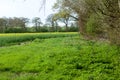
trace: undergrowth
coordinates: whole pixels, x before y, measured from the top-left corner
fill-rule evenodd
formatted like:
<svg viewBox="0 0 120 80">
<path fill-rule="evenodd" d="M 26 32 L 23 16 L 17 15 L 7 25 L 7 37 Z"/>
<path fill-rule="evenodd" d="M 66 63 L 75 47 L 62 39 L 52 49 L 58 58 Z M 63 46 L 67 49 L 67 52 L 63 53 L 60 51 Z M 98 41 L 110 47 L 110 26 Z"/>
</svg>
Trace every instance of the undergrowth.
<svg viewBox="0 0 120 80">
<path fill-rule="evenodd" d="M 120 48 L 116 46 L 112 46 L 106 43 L 102 42 L 88 41 L 82 40 L 78 37 L 66 37 L 62 38 L 58 38 L 42 39 L 38 39 L 38 38 L 32 41 L 31 43 L 19 46 L 17 45 L 12 46 L 3 48 L 0 48 L 0 80 L 120 80 Z"/>
</svg>

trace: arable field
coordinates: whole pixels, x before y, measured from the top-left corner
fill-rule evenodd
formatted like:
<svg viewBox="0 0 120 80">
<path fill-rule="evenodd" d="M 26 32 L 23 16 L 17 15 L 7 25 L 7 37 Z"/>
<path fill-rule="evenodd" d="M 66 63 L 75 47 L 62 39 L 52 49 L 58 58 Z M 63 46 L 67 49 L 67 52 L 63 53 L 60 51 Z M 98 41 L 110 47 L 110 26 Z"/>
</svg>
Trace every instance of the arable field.
<svg viewBox="0 0 120 80">
<path fill-rule="evenodd" d="M 37 38 L 40 39 L 44 39 L 51 38 L 64 37 L 75 36 L 78 34 L 75 32 L 71 32 L 67 33 L 14 33 L 4 34 L 0 34 L 0 47 L 3 46 L 7 46 L 15 44 L 21 44 L 19 43 L 23 42 L 31 41 Z"/>
<path fill-rule="evenodd" d="M 43 37 L 35 37 L 32 33 L 33 38 L 26 40 L 25 41 L 29 41 L 25 43 L 24 42 L 24 40 L 22 41 L 17 41 L 23 43 L 23 44 L 19 45 L 18 44 L 7 46 L 6 47 L 5 45 L 13 43 L 17 43 L 15 42 L 14 41 L 15 36 L 11 38 L 9 38 L 11 42 L 9 43 L 9 41 L 7 42 L 8 38 L 7 40 L 7 35 L 4 34 L 0 35 L 0 40 L 1 38 L 0 43 L 2 43 L 1 41 L 4 41 L 3 36 L 6 40 L 4 43 L 6 43 L 7 44 L 1 46 L 4 46 L 0 48 L 0 80 L 120 80 L 120 48 L 116 46 L 114 46 L 104 42 L 94 41 L 87 41 L 83 39 L 81 39 L 77 33 L 66 33 L 68 34 L 58 33 L 55 35 L 58 37 L 50 37 L 50 35 L 52 36 L 56 34 L 49 34 L 48 33 L 41 36 Z M 47 35 L 49 35 L 49 37 L 44 37 Z M 20 38 L 16 40 L 22 39 L 23 38 Z M 27 36 L 31 34 L 26 34 Z M 61 38 L 60 34 L 61 35 L 63 36 Z"/>
</svg>

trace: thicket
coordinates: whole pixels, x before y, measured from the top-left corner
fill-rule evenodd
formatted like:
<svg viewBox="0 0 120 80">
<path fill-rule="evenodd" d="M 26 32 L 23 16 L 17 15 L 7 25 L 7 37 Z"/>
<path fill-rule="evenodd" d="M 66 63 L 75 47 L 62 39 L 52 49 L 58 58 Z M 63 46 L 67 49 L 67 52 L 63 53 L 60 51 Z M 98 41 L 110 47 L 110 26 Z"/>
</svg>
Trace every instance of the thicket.
<svg viewBox="0 0 120 80">
<path fill-rule="evenodd" d="M 70 11 L 70 10 L 73 12 L 69 12 L 69 15 L 75 19 L 77 22 L 78 20 L 79 29 L 80 33 L 86 38 L 86 37 L 90 39 L 91 39 L 92 36 L 92 39 L 101 38 L 99 39 L 103 38 L 107 39 L 109 41 L 113 44 L 120 45 L 120 1 L 118 0 L 61 0 L 63 1 L 57 0 L 57 2 L 55 4 L 56 8 L 61 11 L 62 10 Z"/>
</svg>

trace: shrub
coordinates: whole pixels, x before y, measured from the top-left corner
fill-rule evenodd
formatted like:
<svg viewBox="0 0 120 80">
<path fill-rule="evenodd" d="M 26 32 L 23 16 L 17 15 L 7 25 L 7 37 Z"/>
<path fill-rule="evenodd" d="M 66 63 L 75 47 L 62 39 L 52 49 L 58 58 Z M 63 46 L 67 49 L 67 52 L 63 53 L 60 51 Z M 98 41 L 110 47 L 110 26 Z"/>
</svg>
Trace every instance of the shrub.
<svg viewBox="0 0 120 80">
<path fill-rule="evenodd" d="M 94 15 L 91 15 L 87 22 L 86 27 L 86 32 L 91 35 L 98 35 L 103 33 L 102 28 L 102 24 L 101 26 L 100 21 L 97 16 L 93 14 Z"/>
<path fill-rule="evenodd" d="M 26 32 L 26 30 L 18 27 L 12 27 L 14 28 L 9 28 L 5 30 L 5 33 L 21 33 Z"/>
</svg>

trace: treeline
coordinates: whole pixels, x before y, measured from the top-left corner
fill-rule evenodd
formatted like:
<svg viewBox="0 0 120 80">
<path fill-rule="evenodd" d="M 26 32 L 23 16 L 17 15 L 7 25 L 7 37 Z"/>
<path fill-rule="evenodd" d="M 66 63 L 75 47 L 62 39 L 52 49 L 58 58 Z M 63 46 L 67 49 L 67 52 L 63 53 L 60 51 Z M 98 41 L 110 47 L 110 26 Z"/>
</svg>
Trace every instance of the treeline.
<svg viewBox="0 0 120 80">
<path fill-rule="evenodd" d="M 58 25 L 54 26 L 50 24 L 52 23 L 48 23 L 49 21 L 50 20 L 46 20 L 46 23 L 48 24 L 44 24 L 42 23 L 40 18 L 38 17 L 36 17 L 31 20 L 28 18 L 20 17 L 16 17 L 10 18 L 2 17 L 4 18 L 0 18 L 0 33 L 17 33 L 32 32 L 66 32 L 64 31 L 70 32 L 74 32 L 78 31 L 78 28 L 75 23 L 71 23 L 71 26 L 70 24 L 67 30 L 66 29 L 64 26 L 62 27 Z M 32 24 L 34 26 L 30 27 L 28 26 L 28 24 Z"/>
<path fill-rule="evenodd" d="M 26 30 L 26 24 L 27 24 L 29 20 L 30 19 L 21 17 L 19 18 L 16 17 L 12 18 L 0 18 L 0 31 L 1 33 L 10 32 L 18 32 L 16 31 L 21 32 L 25 32 Z"/>
<path fill-rule="evenodd" d="M 58 1 L 54 4 L 53 9 L 54 9 L 59 12 L 53 15 L 59 15 L 60 17 L 68 19 L 68 17 L 72 17 L 73 18 L 78 22 L 79 28 L 80 33 L 85 37 L 83 38 L 92 39 L 101 39 L 101 38 L 109 40 L 112 44 L 115 44 L 120 45 L 120 1 L 118 0 L 56 0 Z"/>
</svg>

